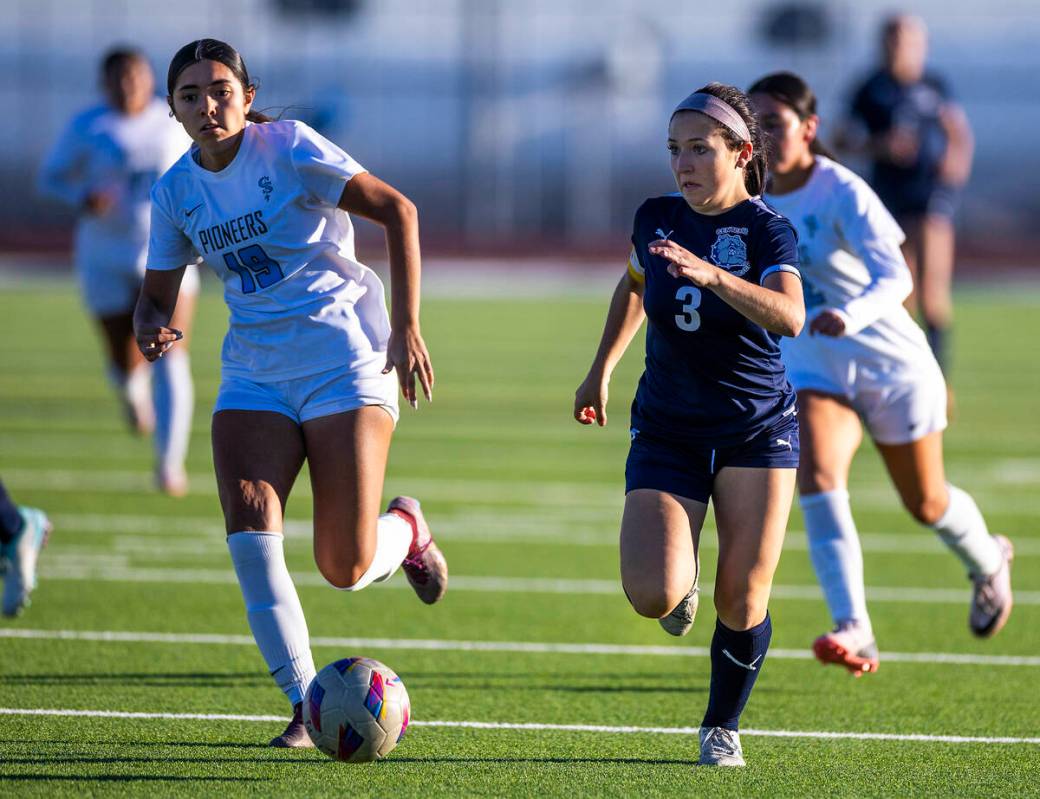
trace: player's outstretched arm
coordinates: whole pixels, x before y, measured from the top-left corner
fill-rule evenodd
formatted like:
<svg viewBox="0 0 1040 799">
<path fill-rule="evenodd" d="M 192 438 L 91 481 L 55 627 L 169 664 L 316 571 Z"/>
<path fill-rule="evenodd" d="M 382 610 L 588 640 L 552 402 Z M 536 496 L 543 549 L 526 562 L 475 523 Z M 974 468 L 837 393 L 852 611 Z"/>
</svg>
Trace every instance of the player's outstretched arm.
<svg viewBox="0 0 1040 799">
<path fill-rule="evenodd" d="M 396 368 L 403 395 L 413 408 L 417 407 L 416 375 L 427 401 L 432 401 L 434 374 L 430 357 L 420 331 L 419 313 L 420 305 L 420 257 L 418 213 L 414 204 L 394 188 L 368 173 L 360 173 L 349 179 L 338 205 L 341 210 L 364 217 L 382 226 L 385 230 L 391 277 L 391 331 L 384 374 Z"/>
<path fill-rule="evenodd" d="M 607 424 L 606 408 L 608 397 L 608 386 L 611 375 L 642 323 L 645 315 L 642 303 L 644 284 L 627 272 L 619 282 L 612 297 L 598 350 L 588 374 L 575 393 L 574 417 L 578 422 L 589 425 L 596 421 L 601 427 Z"/>
<path fill-rule="evenodd" d="M 182 332 L 168 326 L 174 312 L 185 267 L 170 270 L 147 269 L 142 287 L 134 312 L 134 333 L 139 348 L 147 361 L 154 361 L 162 356 L 172 346 L 174 342 L 183 338 Z"/>
</svg>

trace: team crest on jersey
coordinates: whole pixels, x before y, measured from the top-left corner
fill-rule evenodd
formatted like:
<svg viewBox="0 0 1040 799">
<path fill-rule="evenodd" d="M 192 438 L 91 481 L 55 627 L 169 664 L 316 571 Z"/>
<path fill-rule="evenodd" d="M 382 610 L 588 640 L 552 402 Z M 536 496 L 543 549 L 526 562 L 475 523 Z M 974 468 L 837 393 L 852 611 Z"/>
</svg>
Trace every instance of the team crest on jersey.
<svg viewBox="0 0 1040 799">
<path fill-rule="evenodd" d="M 743 237 L 749 232 L 747 227 L 725 227 L 716 230 L 716 239 L 711 248 L 710 258 L 717 265 L 737 276 L 742 276 L 750 270 L 750 264 L 747 259 L 747 247 Z"/>
<path fill-rule="evenodd" d="M 258 185 L 262 191 L 265 201 L 269 201 L 270 196 L 273 191 L 273 184 L 269 176 L 265 175 L 258 180 Z"/>
</svg>

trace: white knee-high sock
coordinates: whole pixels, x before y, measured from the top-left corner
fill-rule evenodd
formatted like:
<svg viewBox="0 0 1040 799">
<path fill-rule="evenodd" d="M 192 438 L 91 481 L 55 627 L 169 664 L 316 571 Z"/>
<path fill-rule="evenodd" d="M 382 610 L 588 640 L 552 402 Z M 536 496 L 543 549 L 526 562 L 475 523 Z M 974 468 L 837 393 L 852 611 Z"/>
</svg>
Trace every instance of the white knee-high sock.
<svg viewBox="0 0 1040 799">
<path fill-rule="evenodd" d="M 154 421 L 152 402 L 152 393 L 151 370 L 146 362 L 126 372 L 111 364 L 107 367 L 107 375 L 110 383 L 118 395 L 121 402 L 132 410 L 139 424 L 149 429 Z"/>
<path fill-rule="evenodd" d="M 941 519 L 932 527 L 946 546 L 957 556 L 971 575 L 991 575 L 999 569 L 1003 561 L 1003 553 L 997 541 L 989 532 L 982 514 L 971 496 L 955 486 L 948 484 L 948 506 Z"/>
<path fill-rule="evenodd" d="M 801 497 L 800 502 L 805 522 L 811 559 L 834 622 L 854 621 L 870 629 L 870 622 L 866 604 L 862 554 L 857 531 L 852 515 L 848 492 L 844 488 Z"/>
<path fill-rule="evenodd" d="M 301 604 L 284 559 L 282 534 L 275 532 L 239 532 L 228 535 L 228 546 L 245 602 L 248 620 L 255 640 L 275 681 L 294 705 L 302 701 L 308 687 L 316 673 L 309 645 L 309 635 Z"/>
<path fill-rule="evenodd" d="M 382 582 L 389 579 L 397 570 L 407 554 L 412 543 L 413 531 L 409 523 L 395 514 L 388 513 L 380 516 L 377 522 L 377 545 L 375 554 L 369 567 L 356 583 L 339 590 L 358 591 L 375 582 Z"/>
<path fill-rule="evenodd" d="M 194 395 L 189 356 L 185 351 L 174 348 L 154 363 L 155 444 L 158 467 L 165 472 L 179 473 L 183 471 L 191 429 Z"/>
</svg>

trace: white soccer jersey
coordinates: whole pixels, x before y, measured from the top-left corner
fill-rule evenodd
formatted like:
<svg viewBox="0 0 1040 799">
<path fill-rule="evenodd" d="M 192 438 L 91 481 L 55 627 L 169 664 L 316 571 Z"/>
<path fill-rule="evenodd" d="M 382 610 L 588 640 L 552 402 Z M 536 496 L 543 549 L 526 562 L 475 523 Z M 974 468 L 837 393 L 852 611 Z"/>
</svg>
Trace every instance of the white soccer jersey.
<svg viewBox="0 0 1040 799">
<path fill-rule="evenodd" d="M 40 190 L 76 208 L 81 207 L 88 194 L 100 191 L 110 194 L 115 200 L 113 207 L 103 215 L 83 214 L 78 219 L 76 237 L 76 260 L 79 267 L 89 269 L 95 265 L 107 270 L 143 271 L 149 230 L 150 210 L 149 194 L 154 183 L 190 146 L 191 141 L 180 124 L 170 118 L 166 102 L 156 97 L 142 113 L 129 116 L 107 105 L 98 105 L 79 113 L 70 121 L 46 159 L 39 178 Z"/>
<path fill-rule="evenodd" d="M 807 323 L 798 338 L 782 340 L 783 359 L 793 374 L 826 349 L 829 360 L 840 355 L 886 374 L 916 370 L 918 366 L 934 361 L 922 331 L 902 305 L 912 289 L 912 278 L 900 249 L 904 233 L 870 187 L 851 170 L 823 156 L 816 156 L 814 169 L 805 187 L 783 195 L 766 194 L 766 201 L 791 221 L 798 231 L 800 263 L 806 309 Z M 838 339 L 809 334 L 809 322 L 823 309 L 835 310 L 846 322 L 846 334 Z"/>
<path fill-rule="evenodd" d="M 223 348 L 223 374 L 261 382 L 283 381 L 345 365 L 356 373 L 381 371 L 390 330 L 382 284 L 373 271 L 356 261 L 353 228 L 349 216 L 336 207 L 348 180 L 365 170 L 347 154 L 301 122 L 290 120 L 247 125 L 235 160 L 218 173 L 201 168 L 189 151 L 162 177 L 153 190 L 152 224 L 147 267 L 165 271 L 201 258 L 224 283 L 224 296 L 230 311 L 230 324 Z"/>
</svg>

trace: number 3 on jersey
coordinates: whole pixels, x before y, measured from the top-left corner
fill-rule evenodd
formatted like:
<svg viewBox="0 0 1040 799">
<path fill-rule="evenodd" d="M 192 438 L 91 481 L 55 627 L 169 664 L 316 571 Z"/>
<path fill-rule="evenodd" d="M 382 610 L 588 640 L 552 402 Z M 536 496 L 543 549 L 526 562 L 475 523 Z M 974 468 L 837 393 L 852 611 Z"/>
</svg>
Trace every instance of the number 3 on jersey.
<svg viewBox="0 0 1040 799">
<path fill-rule="evenodd" d="M 675 315 L 676 326 L 685 331 L 690 332 L 698 330 L 701 324 L 701 318 L 698 310 L 702 297 L 700 289 L 691 285 L 684 285 L 677 290 L 676 299 L 682 304 L 681 309 L 683 313 Z"/>
<path fill-rule="evenodd" d="M 223 257 L 226 265 L 229 269 L 239 274 L 241 281 L 243 294 L 249 294 L 256 292 L 258 288 L 266 288 L 283 279 L 284 275 L 278 262 L 268 256 L 260 245 L 255 244 L 237 250 L 237 254 L 224 253 Z"/>
</svg>

